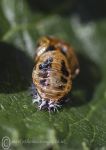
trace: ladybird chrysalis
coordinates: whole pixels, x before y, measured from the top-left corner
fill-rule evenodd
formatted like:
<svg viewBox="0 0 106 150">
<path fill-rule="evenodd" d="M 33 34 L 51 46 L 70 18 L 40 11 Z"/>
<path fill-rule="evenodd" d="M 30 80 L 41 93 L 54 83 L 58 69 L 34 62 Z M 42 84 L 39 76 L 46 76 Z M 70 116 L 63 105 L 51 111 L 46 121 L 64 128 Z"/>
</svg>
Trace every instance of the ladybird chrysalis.
<svg viewBox="0 0 106 150">
<path fill-rule="evenodd" d="M 43 109 L 47 108 L 49 111 L 54 110 L 54 111 L 59 109 L 57 108 L 61 106 L 60 104 L 62 100 L 63 101 L 65 96 L 71 91 L 72 87 L 72 81 L 79 73 L 79 63 L 75 53 L 74 52 L 73 48 L 70 45 L 63 41 L 55 38 L 53 37 L 42 37 L 38 42 L 36 49 L 36 54 L 34 58 L 34 62 L 35 62 L 32 74 L 33 86 L 33 103 L 38 103 L 38 107 L 40 110 Z"/>
</svg>

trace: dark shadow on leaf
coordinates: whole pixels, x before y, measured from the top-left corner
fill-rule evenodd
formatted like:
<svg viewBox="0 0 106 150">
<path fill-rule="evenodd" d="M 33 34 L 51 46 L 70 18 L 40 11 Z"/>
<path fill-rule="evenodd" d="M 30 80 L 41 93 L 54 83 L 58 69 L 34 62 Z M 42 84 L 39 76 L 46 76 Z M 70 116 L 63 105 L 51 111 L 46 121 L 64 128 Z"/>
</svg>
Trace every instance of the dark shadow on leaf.
<svg viewBox="0 0 106 150">
<path fill-rule="evenodd" d="M 28 3 L 32 11 L 45 14 L 57 14 L 62 16 L 65 17 L 65 18 L 70 16 L 71 15 L 76 14 L 80 19 L 83 23 L 86 23 L 90 21 L 94 21 L 106 18 L 106 1 L 104 0 L 66 0 L 56 0 L 52 1 L 48 0 L 43 1 L 41 0 L 27 0 Z"/>
<path fill-rule="evenodd" d="M 68 97 L 69 101 L 66 104 L 66 106 L 70 107 L 73 106 L 78 106 L 83 105 L 89 102 L 90 101 L 91 101 L 96 89 L 100 82 L 102 78 L 101 70 L 97 64 L 95 64 L 95 62 L 87 57 L 88 56 L 84 55 L 79 54 L 78 57 L 80 65 L 80 73 L 73 81 L 73 85 L 72 90 L 67 97 Z"/>
<path fill-rule="evenodd" d="M 54 149 L 53 145 L 49 145 L 48 147 L 43 150 L 54 150 Z"/>
<path fill-rule="evenodd" d="M 18 92 L 27 89 L 29 87 L 31 79 L 32 65 L 33 64 L 31 59 L 22 51 L 9 44 L 2 42 L 0 42 L 0 93 L 9 93 Z"/>
</svg>

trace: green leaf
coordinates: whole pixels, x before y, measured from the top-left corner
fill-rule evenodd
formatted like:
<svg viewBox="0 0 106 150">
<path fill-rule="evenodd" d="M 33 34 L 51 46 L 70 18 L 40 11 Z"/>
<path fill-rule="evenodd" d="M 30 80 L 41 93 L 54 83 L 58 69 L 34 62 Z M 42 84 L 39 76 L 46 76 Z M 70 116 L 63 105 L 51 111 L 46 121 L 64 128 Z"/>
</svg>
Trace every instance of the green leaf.
<svg viewBox="0 0 106 150">
<path fill-rule="evenodd" d="M 105 115 L 106 111 L 106 71 L 105 67 L 106 61 L 106 49 L 105 51 L 106 44 L 105 40 L 106 34 L 106 20 L 93 21 L 85 24 L 81 23 L 78 16 L 67 16 L 67 17 L 51 13 L 52 14 L 44 13 L 41 11 L 36 11 L 32 10 L 27 0 L 10 0 L 12 1 L 2 0 L 0 2 L 0 146 L 9 146 L 7 141 L 7 145 L 5 145 L 5 138 L 9 138 L 10 142 L 10 149 L 15 149 L 19 150 L 32 149 L 42 150 L 49 149 L 57 150 L 59 149 L 63 150 L 74 149 L 82 150 L 99 149 L 103 150 L 106 149 L 106 119 Z M 73 82 L 73 88 L 69 96 L 69 102 L 63 105 L 62 109 L 58 112 L 49 114 L 47 111 L 38 111 L 34 104 L 32 104 L 32 98 L 30 94 L 29 88 L 32 82 L 31 75 L 34 63 L 33 58 L 35 51 L 36 40 L 40 37 L 45 35 L 52 35 L 62 39 L 70 43 L 75 48 L 80 64 L 80 74 Z M 67 5 L 60 4 L 59 10 L 65 11 Z"/>
</svg>

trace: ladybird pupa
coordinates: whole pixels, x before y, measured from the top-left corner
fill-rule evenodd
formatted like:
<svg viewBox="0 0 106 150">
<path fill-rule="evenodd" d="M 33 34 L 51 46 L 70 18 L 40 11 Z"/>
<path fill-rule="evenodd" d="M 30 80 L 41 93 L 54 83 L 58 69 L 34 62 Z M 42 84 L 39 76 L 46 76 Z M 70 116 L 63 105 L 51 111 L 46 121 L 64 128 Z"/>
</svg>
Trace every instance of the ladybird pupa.
<svg viewBox="0 0 106 150">
<path fill-rule="evenodd" d="M 67 94 L 71 91 L 72 85 L 72 81 L 79 73 L 79 65 L 78 60 L 75 53 L 74 52 L 73 48 L 70 47 L 70 45 L 61 40 L 51 37 L 44 37 L 39 40 L 38 45 L 36 49 L 36 55 L 34 59 L 35 63 L 32 74 L 33 85 L 36 91 L 34 95 L 33 94 L 34 98 L 33 102 L 37 102 L 38 104 L 39 109 L 47 108 L 49 111 L 53 109 L 54 111 L 58 109 L 59 106 L 60 108 L 60 103 Z"/>
</svg>

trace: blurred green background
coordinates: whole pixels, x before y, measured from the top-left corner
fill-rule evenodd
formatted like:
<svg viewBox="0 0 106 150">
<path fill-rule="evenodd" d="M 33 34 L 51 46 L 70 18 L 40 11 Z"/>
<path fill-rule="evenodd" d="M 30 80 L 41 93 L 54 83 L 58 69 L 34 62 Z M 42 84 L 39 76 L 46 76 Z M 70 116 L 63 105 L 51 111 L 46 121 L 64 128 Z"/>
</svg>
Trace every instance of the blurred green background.
<svg viewBox="0 0 106 150">
<path fill-rule="evenodd" d="M 106 75 L 106 5 L 106 0 L 56 0 L 52 1 L 48 0 L 43 1 L 41 0 L 0 0 L 0 149 L 23 150 L 72 150 L 106 150 Z M 70 101 L 66 104 L 63 107 L 59 112 L 50 114 L 45 111 L 38 111 L 32 103 L 32 98 L 30 95 L 29 88 L 31 84 L 31 74 L 34 63 L 33 58 L 35 51 L 36 42 L 38 38 L 45 35 L 51 35 L 69 42 L 74 47 L 79 59 L 81 71 L 79 76 L 73 83 L 73 88 L 69 96 Z"/>
</svg>

